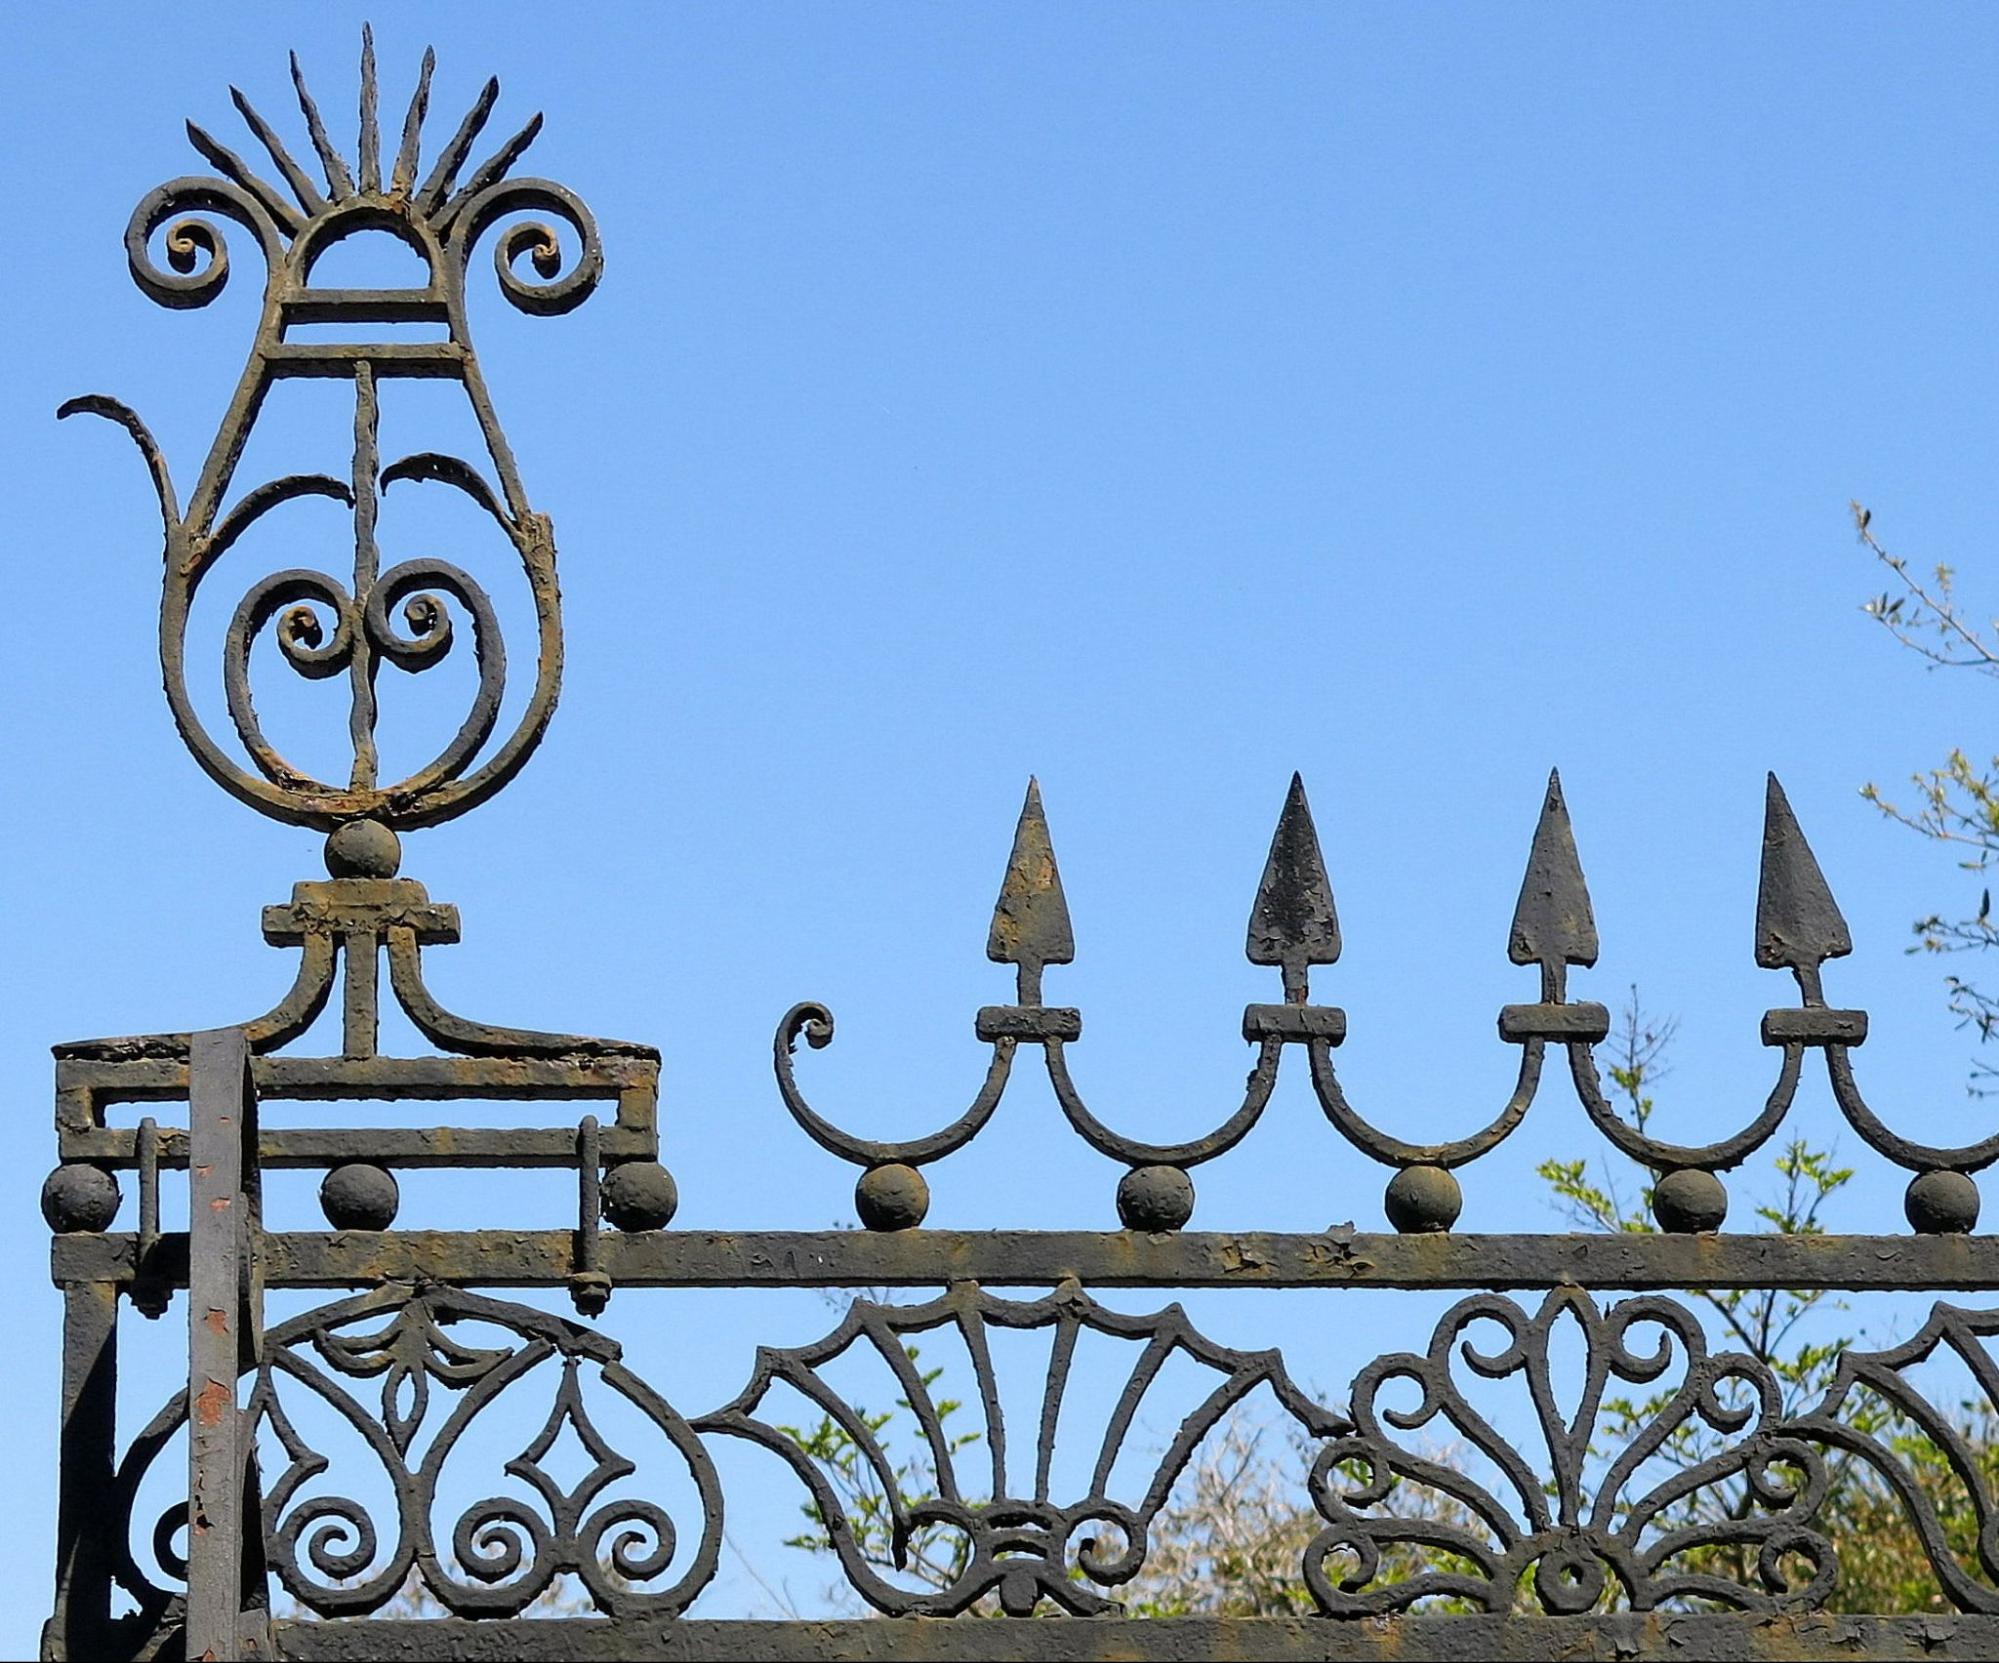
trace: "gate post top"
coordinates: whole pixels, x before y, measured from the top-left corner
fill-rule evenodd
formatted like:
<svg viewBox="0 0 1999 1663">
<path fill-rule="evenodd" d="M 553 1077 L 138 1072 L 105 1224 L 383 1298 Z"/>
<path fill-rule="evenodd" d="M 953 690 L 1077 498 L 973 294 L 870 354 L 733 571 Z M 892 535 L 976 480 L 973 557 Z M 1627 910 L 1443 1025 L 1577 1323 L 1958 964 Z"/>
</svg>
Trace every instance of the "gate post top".
<svg viewBox="0 0 1999 1663">
<path fill-rule="evenodd" d="M 201 767 L 231 794 L 272 818 L 345 835 L 338 860 L 380 863 L 395 831 L 435 824 L 473 808 L 509 784 L 540 742 L 559 696 L 563 643 L 552 524 L 532 506 L 477 361 L 465 307 L 469 262 L 489 231 L 499 290 L 516 309 L 544 317 L 569 312 L 592 294 L 604 269 L 601 241 L 590 209 L 566 186 L 515 171 L 543 127 L 538 113 L 497 145 L 483 136 L 500 91 L 490 78 L 449 138 L 426 143 L 434 54 L 426 51 L 411 98 L 386 155 L 372 37 L 364 30 L 358 141 L 350 154 L 331 135 L 294 55 L 291 78 L 317 170 L 301 162 L 247 96 L 231 89 L 241 120 L 268 157 L 268 174 L 192 121 L 187 136 L 212 172 L 174 178 L 141 198 L 124 237 L 135 283 L 164 307 L 203 307 L 223 291 L 235 272 L 222 221 L 250 238 L 264 262 L 263 304 L 248 361 L 183 510 L 168 461 L 138 413 L 104 394 L 70 399 L 58 415 L 95 414 L 125 427 L 147 461 L 165 529 L 160 646 L 165 691 L 179 734 Z M 235 604 L 221 652 L 233 744 L 208 731 L 189 692 L 189 614 L 215 562 L 267 517 L 310 497 L 343 503 L 354 526 L 351 573 L 282 568 L 251 585 Z M 522 566 L 535 615 L 528 695 L 507 721 L 508 644 L 490 595 L 463 567 L 428 554 L 383 567 L 375 526 L 384 491 L 406 480 L 459 491 L 489 517 Z M 268 396 L 294 378 L 345 381 L 354 388 L 354 453 L 344 470 L 283 475 L 231 494 L 239 460 Z M 427 762 L 385 774 L 376 741 L 379 669 L 418 673 L 442 661 L 466 632 L 478 667 L 477 687 L 455 736 Z M 291 672 L 347 683 L 351 765 L 344 777 L 321 778 L 291 761 L 254 706 L 251 653 L 267 635 Z M 379 411 L 390 382 L 411 376 L 459 384 L 485 443 L 480 458 L 423 450 L 387 459 L 378 453 Z M 329 286 L 317 272 L 339 243 L 384 236 L 416 258 L 423 280 L 395 287 Z"/>
</svg>

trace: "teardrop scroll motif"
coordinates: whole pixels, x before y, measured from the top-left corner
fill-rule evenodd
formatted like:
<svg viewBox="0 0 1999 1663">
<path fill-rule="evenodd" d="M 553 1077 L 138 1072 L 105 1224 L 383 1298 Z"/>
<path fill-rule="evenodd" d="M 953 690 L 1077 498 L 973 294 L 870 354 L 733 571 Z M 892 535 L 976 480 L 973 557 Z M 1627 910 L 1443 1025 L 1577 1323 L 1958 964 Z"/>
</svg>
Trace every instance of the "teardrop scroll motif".
<svg viewBox="0 0 1999 1663">
<path fill-rule="evenodd" d="M 245 1410 L 287 1457 L 264 1492 L 263 1521 L 270 1566 L 292 1597 L 322 1616 L 366 1615 L 392 1600 L 413 1576 L 455 1616 L 507 1616 L 523 1611 L 563 1573 L 578 1575 L 598 1609 L 612 1616 L 677 1616 L 713 1577 L 721 1543 L 722 1498 L 713 1464 L 686 1421 L 622 1362 L 618 1344 L 589 1328 L 546 1312 L 445 1287 L 392 1284 L 271 1327 Z M 527 1377 L 547 1378 L 555 1368 L 554 1402 L 541 1431 L 506 1468 L 542 1501 L 540 1513 L 513 1497 L 497 1497 L 461 1510 L 447 1537 L 461 1577 L 438 1547 L 435 1513 L 440 1477 L 470 1424 Z M 701 1503 L 700 1531 L 690 1550 L 664 1509 L 644 1498 L 603 1498 L 608 1487 L 637 1469 L 600 1434 L 586 1408 L 586 1377 L 638 1410 L 684 1463 Z M 395 1494 L 394 1519 L 380 1519 L 349 1496 L 306 1490 L 331 1464 L 301 1435 L 277 1390 L 280 1377 L 314 1396 L 357 1434 L 387 1476 Z M 129 1528 L 116 1536 L 114 1575 L 151 1619 L 163 1618 L 179 1596 L 140 1569 L 128 1540 L 134 1502 L 148 1469 L 188 1416 L 183 1391 L 133 1440 L 113 1482 L 112 1507 Z M 597 1465 L 572 1486 L 559 1483 L 540 1464 L 564 1427 L 572 1428 Z M 185 1521 L 185 1502 L 162 1517 L 151 1538 L 162 1571 L 185 1574 L 170 1540 Z M 519 1343 L 483 1347 L 462 1343 L 446 1331 L 458 1321 L 492 1326 Z M 413 1466 L 410 1462 L 442 1388 L 452 1400 Z M 377 1407 L 341 1382 L 381 1380 Z M 661 1590 L 633 1586 L 656 1579 L 684 1560 L 680 1578 Z"/>
</svg>

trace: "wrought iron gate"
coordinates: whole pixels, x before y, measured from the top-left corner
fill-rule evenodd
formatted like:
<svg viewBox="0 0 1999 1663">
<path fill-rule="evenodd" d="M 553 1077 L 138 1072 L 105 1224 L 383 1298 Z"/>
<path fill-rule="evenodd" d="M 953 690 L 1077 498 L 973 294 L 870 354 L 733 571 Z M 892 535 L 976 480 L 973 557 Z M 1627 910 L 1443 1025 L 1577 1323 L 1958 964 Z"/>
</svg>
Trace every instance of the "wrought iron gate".
<svg viewBox="0 0 1999 1663">
<path fill-rule="evenodd" d="M 802 1002 L 776 1028 L 776 1088 L 802 1132 L 857 1171 L 858 1231 L 679 1232 L 656 1119 L 659 1058 L 649 1045 L 497 1027 L 446 1010 L 425 985 L 423 951 L 457 941 L 458 914 L 401 873 L 401 833 L 464 813 L 510 782 L 554 711 L 563 651 L 551 523 L 532 508 L 480 374 L 466 319 L 467 263 L 490 231 L 501 293 L 525 313 L 560 314 L 589 297 L 602 267 L 595 223 L 569 189 L 516 173 L 541 117 L 472 164 L 499 92 L 491 81 L 434 158 L 423 153 L 432 58 L 385 156 L 371 44 L 364 48 L 358 150 L 342 153 L 292 63 L 317 177 L 240 92 L 235 101 L 277 180 L 190 123 L 209 173 L 175 179 L 141 201 L 125 236 L 134 279 L 164 306 L 202 306 L 232 274 L 219 219 L 254 238 L 267 264 L 261 322 L 235 397 L 183 510 L 161 451 L 135 412 L 103 396 L 64 406 L 122 424 L 151 469 L 166 533 L 160 645 L 169 706 L 194 758 L 228 792 L 275 819 L 324 831 L 327 873 L 263 912 L 264 938 L 299 957 L 292 989 L 262 1017 L 217 1029 L 57 1046 L 58 1165 L 43 1195 L 66 1312 L 56 1599 L 48 1657 L 1158 1657 L 1992 1656 L 1999 1653 L 1999 1520 L 1989 1472 L 1910 1369 L 1951 1352 L 1999 1405 L 1998 1312 L 1941 1305 L 1905 1345 L 1846 1357 L 1822 1402 L 1787 1414 L 1765 1363 L 1710 1343 L 1676 1288 L 1999 1289 L 1994 1240 L 1971 1233 L 1999 1138 L 1943 1149 L 1900 1138 L 1869 1109 L 1853 1067 L 1867 1015 L 1827 1004 L 1823 966 L 1851 950 L 1845 923 L 1774 778 L 1769 787 L 1754 951 L 1797 992 L 1761 1019 L 1778 1077 L 1760 1114 L 1721 1143 L 1680 1147 L 1633 1128 L 1609 1104 L 1591 1049 L 1609 1030 L 1604 1006 L 1569 997 L 1568 972 L 1596 961 L 1597 934 L 1559 781 L 1550 779 L 1508 945 L 1538 992 L 1498 1013 L 1518 1083 L 1492 1123 L 1459 1141 L 1419 1147 L 1382 1131 L 1346 1099 L 1334 1060 L 1348 1017 L 1312 997 L 1309 976 L 1341 953 L 1333 896 L 1302 786 L 1293 780 L 1255 897 L 1246 948 L 1282 996 L 1243 1012 L 1254 1061 L 1241 1105 L 1207 1137 L 1157 1146 L 1115 1132 L 1083 1101 L 1066 1061 L 1082 1015 L 1044 1000 L 1044 975 L 1074 957 L 1069 918 L 1039 793 L 1029 787 L 986 951 L 1017 974 L 1016 996 L 975 1016 L 991 1062 L 971 1107 L 936 1134 L 894 1143 L 854 1135 L 811 1107 L 793 1053 L 833 1039 L 832 1013 Z M 1294 1568 L 1317 1616 L 1124 1620 L 1116 1597 L 1147 1561 L 1149 1530 L 1200 1442 L 1254 1389 L 1267 1389 L 1309 1452 L 1295 1479 L 1324 1524 Z M 1075 1133 L 1123 1166 L 1116 1232 L 925 1230 L 926 1166 L 962 1152 L 993 1117 L 1024 1048 L 1038 1058 Z M 1552 1050 L 1596 1132 L 1656 1179 L 1657 1235 L 1456 1235 L 1460 1170 L 1510 1137 L 1530 1110 Z M 619 1288 L 942 1288 L 927 1304 L 856 1299 L 823 1341 L 756 1353 L 735 1399 L 693 1415 L 637 1376 L 598 1321 Z M 1287 1059 L 1304 1070 L 1332 1128 L 1386 1171 L 1387 1233 L 1195 1231 L 1192 1172 L 1251 1134 Z M 1279 1352 L 1218 1346 L 1176 1304 L 1135 1314 L 1102 1295 L 1139 1288 L 1466 1290 L 1423 1352 L 1379 1356 L 1330 1404 L 1294 1384 Z M 716 1571 L 725 1503 L 711 1452 L 727 1438 L 759 1444 L 792 1466 L 851 1584 L 885 1621 L 752 1623 L 682 1616 Z M 1727 1232 L 1721 1178 L 1775 1135 L 1816 1052 L 1845 1120 L 1875 1154 L 1908 1170 L 1908 1234 L 1814 1237 Z M 352 511 L 352 575 L 278 570 L 235 602 L 222 649 L 232 746 L 203 727 L 185 673 L 190 610 L 216 560 L 272 509 L 315 494 Z M 519 556 L 537 625 L 530 691 L 511 708 L 498 613 L 468 572 L 437 558 L 381 566 L 375 519 L 382 492 L 407 480 L 463 492 Z M 1842 1549 L 1821 1518 L 1831 1460 L 1868 1464 L 1910 1511 L 1950 1614 L 1870 1617 L 1827 1613 Z M 823 1470 L 765 1405 L 780 1385 L 815 1403 L 885 1481 L 895 1541 L 941 1525 L 966 1543 L 951 1585 L 911 1592 L 869 1563 Z M 574 1170 L 573 1231 L 396 1230 L 398 1170 L 505 1166 Z M 352 383 L 354 449 L 347 473 L 286 475 L 232 495 L 238 459 L 269 390 L 291 376 Z M 380 670 L 425 671 L 470 631 L 478 685 L 462 727 L 424 768 L 384 780 L 374 739 Z M 347 679 L 352 772 L 315 779 L 273 747 L 250 694 L 257 642 L 305 677 Z M 938 1465 L 935 1497 L 902 1498 L 869 1423 L 826 1379 L 836 1359 L 873 1353 L 891 1373 Z M 415 375 L 461 386 L 488 454 L 379 456 L 377 410 L 390 381 Z M 543 1128 L 258 1125 L 263 1101 L 547 1103 Z M 186 1292 L 187 1388 L 152 1415 L 117 1402 L 120 1300 L 156 1319 Z M 439 1475 L 468 1426 L 532 1387 L 513 1495 L 446 1508 Z M 990 1481 L 956 1455 L 907 1341 L 942 1328 L 966 1345 L 989 1434 Z M 1096 1337 L 1128 1360 L 1073 1494 L 1052 1479 L 1055 1436 L 1079 1347 Z M 991 1338 L 1012 1330 L 1048 1337 L 1030 1483 L 1011 1478 Z M 346 1425 L 387 1477 L 392 1503 L 375 1511 L 316 1482 L 329 1464 L 286 1407 L 302 1391 Z M 1209 1383 L 1141 1485 L 1113 1482 L 1143 1399 L 1169 1361 Z M 1862 1396 L 1921 1429 L 1969 1496 L 1978 1540 L 1955 1543 Z M 392 237 L 423 264 L 422 284 L 375 290 L 314 282 L 320 257 L 352 236 Z M 592 1418 L 607 1397 L 678 1466 L 687 1507 L 613 1490 L 634 1468 Z M 327 1232 L 263 1229 L 260 1174 L 322 1169 Z M 1605 1391 L 1670 1383 L 1630 1446 L 1592 1456 Z M 1538 1432 L 1509 1441 L 1465 1394 L 1472 1376 L 1525 1381 Z M 390 994 L 437 1054 L 382 1055 L 377 1023 L 384 961 Z M 1581 1408 L 1558 1412 L 1549 1349 L 1558 1330 L 1581 1336 Z M 185 1439 L 186 1482 L 157 1524 L 137 1510 L 149 1474 Z M 1711 1457 L 1662 1481 L 1645 1462 L 1681 1426 L 1713 1437 Z M 338 1291 L 334 1302 L 267 1327 L 264 1289 Z M 1704 1484 L 1740 1498 L 1724 1520 L 1689 1528 L 1674 1507 Z M 340 1055 L 290 1053 L 338 994 Z M 580 1322 L 476 1290 L 567 1289 Z M 596 1464 L 568 1485 L 542 1463 L 572 1433 Z M 533 1615 L 558 1577 L 581 1584 L 589 1615 Z M 189 1172 L 189 1220 L 166 1229 L 159 1174 Z M 1448 1515 L 1399 1510 L 1414 1484 L 1451 1499 Z M 446 1615 L 384 1616 L 414 1586 Z M 118 1229 L 122 1172 L 136 1185 L 136 1229 Z M 433 339 L 370 338 L 375 325 L 429 324 Z M 1414 1410 L 1377 1401 L 1395 1383 L 1416 1388 Z"/>
</svg>

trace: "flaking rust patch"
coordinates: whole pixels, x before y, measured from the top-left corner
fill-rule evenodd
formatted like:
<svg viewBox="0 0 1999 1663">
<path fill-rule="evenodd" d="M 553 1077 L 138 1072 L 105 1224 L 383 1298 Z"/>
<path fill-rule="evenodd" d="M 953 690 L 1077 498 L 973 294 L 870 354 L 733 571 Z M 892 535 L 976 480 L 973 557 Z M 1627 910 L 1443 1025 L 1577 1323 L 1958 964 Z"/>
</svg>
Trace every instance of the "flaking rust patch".
<svg viewBox="0 0 1999 1663">
<path fill-rule="evenodd" d="M 1224 1270 L 1232 1274 L 1268 1269 L 1268 1261 L 1254 1248 L 1238 1238 L 1229 1238 L 1220 1244 L 1219 1250 Z"/>
<path fill-rule="evenodd" d="M 203 1427 L 216 1427 L 222 1424 L 226 1412 L 233 1408 L 233 1394 L 226 1384 L 211 1379 L 196 1396 L 195 1419 Z"/>
</svg>

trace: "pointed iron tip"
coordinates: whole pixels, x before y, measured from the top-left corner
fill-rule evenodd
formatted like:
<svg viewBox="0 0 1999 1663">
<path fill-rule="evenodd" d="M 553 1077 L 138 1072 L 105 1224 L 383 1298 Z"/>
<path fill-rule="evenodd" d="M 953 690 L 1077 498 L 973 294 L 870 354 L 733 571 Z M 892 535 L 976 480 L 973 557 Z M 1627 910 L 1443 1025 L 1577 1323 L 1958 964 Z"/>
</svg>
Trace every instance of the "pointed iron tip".
<svg viewBox="0 0 1999 1663">
<path fill-rule="evenodd" d="M 1300 772 L 1293 774 L 1254 901 L 1247 931 L 1245 950 L 1249 962 L 1301 971 L 1308 965 L 1336 963 L 1342 947 L 1333 893 Z"/>
<path fill-rule="evenodd" d="M 988 957 L 997 962 L 1039 966 L 1073 962 L 1074 940 L 1065 897 L 1040 796 L 1038 779 L 1031 776 L 1017 823 L 1014 840 L 1000 894 L 996 902 L 987 947 Z"/>
<path fill-rule="evenodd" d="M 1804 970 L 1852 952 L 1851 934 L 1775 773 L 1767 775 L 1765 815 L 1755 928 L 1755 960 L 1759 967 Z"/>
<path fill-rule="evenodd" d="M 423 127 L 428 114 L 429 96 L 436 62 L 434 49 L 427 47 L 421 62 L 419 75 L 405 115 L 399 146 L 392 169 L 391 190 L 407 194 L 414 188 Z"/>
<path fill-rule="evenodd" d="M 497 76 L 489 76 L 450 140 L 443 146 L 431 171 L 416 193 L 415 201 L 419 210 L 427 217 L 435 213 L 447 200 L 470 148 L 482 131 L 499 96 L 500 84 Z"/>
<path fill-rule="evenodd" d="M 277 132 L 238 87 L 230 86 L 230 95 L 245 123 L 263 147 L 305 214 L 309 216 L 326 207 L 325 199 L 293 157 Z M 281 220 L 290 218 L 290 211 L 270 192 L 271 201 L 278 204 Z M 245 187 L 262 196 L 267 194 L 246 178 Z"/>
<path fill-rule="evenodd" d="M 207 130 L 192 118 L 185 118 L 184 129 L 191 146 L 218 169 L 227 170 L 230 160 L 236 159 Z"/>
<path fill-rule="evenodd" d="M 307 125 L 309 137 L 319 159 L 328 189 L 337 201 L 353 194 L 352 176 L 325 129 L 323 120 L 305 78 L 296 51 L 290 54 L 290 67 L 297 102 Z"/>
<path fill-rule="evenodd" d="M 1509 933 L 1508 956 L 1514 964 L 1565 964 L 1588 967 L 1596 962 L 1600 947 L 1592 906 L 1577 852 L 1558 770 L 1551 771 Z"/>
<path fill-rule="evenodd" d="M 375 192 L 381 188 L 378 123 L 378 95 L 375 50 L 371 25 L 364 21 L 360 70 L 359 133 L 358 146 L 359 188 L 364 192 Z"/>
<path fill-rule="evenodd" d="M 542 112 L 536 112 L 529 121 L 480 166 L 466 183 L 453 194 L 436 221 L 441 229 L 447 228 L 467 202 L 503 178 L 532 144 L 544 125 Z"/>
</svg>

